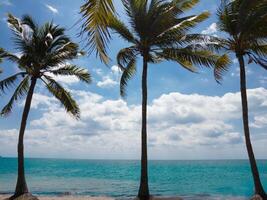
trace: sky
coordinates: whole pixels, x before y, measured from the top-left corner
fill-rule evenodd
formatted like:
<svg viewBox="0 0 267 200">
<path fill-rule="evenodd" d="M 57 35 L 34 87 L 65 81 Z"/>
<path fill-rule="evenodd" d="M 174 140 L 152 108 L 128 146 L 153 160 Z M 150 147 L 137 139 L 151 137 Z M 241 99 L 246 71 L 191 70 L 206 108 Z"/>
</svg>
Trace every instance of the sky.
<svg viewBox="0 0 267 200">
<path fill-rule="evenodd" d="M 60 77 L 56 79 L 69 90 L 77 101 L 81 110 L 81 119 L 77 120 L 66 113 L 57 100 L 50 96 L 40 82 L 37 85 L 34 95 L 25 135 L 25 157 L 100 159 L 140 159 L 141 101 L 141 61 L 140 57 L 137 64 L 138 70 L 137 75 L 130 81 L 127 90 L 127 98 L 122 99 L 119 94 L 119 87 L 120 73 L 116 64 L 116 55 L 120 49 L 129 45 L 115 34 L 110 44 L 108 52 L 112 60 L 107 66 L 100 62 L 94 54 L 82 57 L 73 62 L 89 70 L 93 78 L 92 84 L 88 85 L 81 83 L 74 77 Z M 149 65 L 148 80 L 148 147 L 149 159 L 247 159 L 242 128 L 241 107 L 239 88 L 239 73 L 237 60 L 231 55 L 232 65 L 221 84 L 217 84 L 214 79 L 212 69 L 200 68 L 198 73 L 190 73 L 174 62 L 164 62 L 154 65 Z M 29 14 L 40 24 L 50 21 L 66 28 L 66 34 L 81 46 L 85 45 L 78 36 L 79 30 L 79 25 L 73 26 L 80 18 L 79 9 L 84 1 L 80 0 L 0 0 L 0 47 L 17 54 L 12 38 L 12 34 L 6 23 L 7 12 L 19 17 L 25 14 Z M 267 75 L 265 70 L 254 64 L 247 66 L 247 80 L 251 134 L 256 158 L 267 158 L 266 150 L 267 140 Z M 24 99 L 16 103 L 12 112 L 7 118 L 0 118 L 0 156 L 16 156 L 16 148 L 21 117 L 23 109 Z M 186 15 L 197 14 L 207 10 L 211 12 L 211 17 L 190 32 L 194 33 L 201 33 L 222 36 L 226 36 L 218 31 L 216 12 L 218 0 L 202 0 L 195 8 L 187 12 Z M 0 76 L 0 80 L 18 71 L 16 64 L 5 61 L 0 66 L 5 71 Z M 126 20 L 120 0 L 116 0 L 115 5 L 120 18 L 124 21 Z M 10 91 L 0 97 L 0 107 L 2 108 L 8 100 L 14 90 Z"/>
</svg>

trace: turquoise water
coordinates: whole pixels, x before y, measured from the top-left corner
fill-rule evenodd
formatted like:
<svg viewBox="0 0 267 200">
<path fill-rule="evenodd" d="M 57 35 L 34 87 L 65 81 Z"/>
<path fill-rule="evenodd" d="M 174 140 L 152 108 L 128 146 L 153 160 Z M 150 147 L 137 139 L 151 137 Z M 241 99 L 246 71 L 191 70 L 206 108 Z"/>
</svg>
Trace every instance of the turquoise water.
<svg viewBox="0 0 267 200">
<path fill-rule="evenodd" d="M 48 159 L 26 159 L 26 174 L 28 185 L 32 193 L 40 195 L 54 195 L 71 194 L 75 195 L 110 196 L 119 198 L 132 197 L 136 195 L 139 183 L 139 161 L 90 160 L 70 160 Z M 183 196 L 187 199 L 231 199 L 233 196 L 236 199 L 245 199 L 253 194 L 253 186 L 248 161 L 244 160 L 223 160 L 219 161 L 149 161 L 149 173 L 150 191 L 152 195 L 171 196 Z M 16 178 L 16 165 L 17 163 L 15 158 L 0 158 L 0 193 L 12 193 L 15 186 Z M 262 181 L 267 191 L 267 160 L 259 160 L 258 163 L 260 169 Z"/>
</svg>

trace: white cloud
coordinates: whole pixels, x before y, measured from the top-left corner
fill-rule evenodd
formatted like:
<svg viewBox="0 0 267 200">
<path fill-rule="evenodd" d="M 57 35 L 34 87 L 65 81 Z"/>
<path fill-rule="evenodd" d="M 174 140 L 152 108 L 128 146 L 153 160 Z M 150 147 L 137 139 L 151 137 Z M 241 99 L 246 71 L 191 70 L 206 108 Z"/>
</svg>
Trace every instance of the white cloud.
<svg viewBox="0 0 267 200">
<path fill-rule="evenodd" d="M 111 88 L 119 84 L 118 83 L 118 82 L 114 80 L 110 77 L 108 76 L 104 76 L 101 81 L 99 81 L 97 82 L 97 86 L 103 88 Z"/>
<path fill-rule="evenodd" d="M 118 66 L 114 65 L 110 68 L 110 72 L 109 72 L 106 74 L 100 69 L 93 70 L 95 71 L 97 75 L 101 77 L 101 81 L 100 79 L 97 83 L 97 86 L 101 88 L 111 88 L 119 84 L 118 80 L 121 72 Z"/>
<path fill-rule="evenodd" d="M 267 127 L 267 116 L 266 114 L 262 114 L 264 115 L 256 116 L 254 118 L 254 122 L 253 120 L 252 126 L 256 128 L 262 128 Z"/>
<path fill-rule="evenodd" d="M 102 96 L 94 93 L 83 91 L 72 91 L 80 106 L 82 119 L 78 121 L 69 115 L 65 111 L 54 98 L 35 93 L 33 104 L 33 108 L 40 109 L 41 116 L 30 121 L 26 134 L 25 144 L 27 155 L 32 156 L 50 156 L 55 157 L 60 156 L 88 158 L 119 158 L 138 159 L 140 152 L 140 135 L 141 105 L 128 105 L 124 100 L 107 100 Z M 208 96 L 196 94 L 183 94 L 175 92 L 163 95 L 153 101 L 148 107 L 148 127 L 149 155 L 151 159 L 177 159 L 240 158 L 246 158 L 246 154 L 243 139 L 241 115 L 240 93 L 227 93 L 222 96 Z M 267 90 L 262 88 L 248 90 L 249 103 L 252 128 L 251 132 L 256 155 L 266 157 L 266 153 L 262 145 L 267 142 L 267 136 L 256 132 L 263 131 L 262 126 L 266 130 Z M 17 130 L 0 130 L 0 152 L 15 155 L 16 151 Z M 69 152 L 67 156 L 64 152 Z"/>
<path fill-rule="evenodd" d="M 46 7 L 54 14 L 58 14 L 59 13 L 58 9 L 57 9 L 54 7 L 48 4 L 45 4 Z"/>
<path fill-rule="evenodd" d="M 75 84 L 73 83 L 78 83 L 79 81 L 79 79 L 77 77 L 73 76 L 63 76 L 57 75 L 59 76 L 54 76 L 54 79 L 59 82 L 64 83 L 68 85 Z"/>
<path fill-rule="evenodd" d="M 119 74 L 121 72 L 118 66 L 117 65 L 113 65 L 111 68 L 111 71 L 114 73 Z"/>
<path fill-rule="evenodd" d="M 205 34 L 213 34 L 217 32 L 217 24 L 216 23 L 212 23 L 212 24 L 200 33 Z"/>
</svg>

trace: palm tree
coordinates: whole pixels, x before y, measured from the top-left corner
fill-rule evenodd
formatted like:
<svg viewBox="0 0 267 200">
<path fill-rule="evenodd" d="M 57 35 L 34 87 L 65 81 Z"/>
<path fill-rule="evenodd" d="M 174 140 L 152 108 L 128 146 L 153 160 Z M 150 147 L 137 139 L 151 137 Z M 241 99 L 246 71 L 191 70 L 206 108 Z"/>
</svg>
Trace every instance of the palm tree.
<svg viewBox="0 0 267 200">
<path fill-rule="evenodd" d="M 242 104 L 243 124 L 246 146 L 254 181 L 255 193 L 261 196 L 262 198 L 267 199 L 267 196 L 262 186 L 250 138 L 249 122 L 248 115 L 248 107 L 246 87 L 246 76 L 245 59 L 248 59 L 248 63 L 254 62 L 265 69 L 267 69 L 267 60 L 263 58 L 267 56 L 267 16 L 267 1 L 257 0 L 237 0 L 233 1 L 227 0 L 223 0 L 220 8 L 218 11 L 218 18 L 219 16 L 218 26 L 220 30 L 228 34 L 228 37 L 224 39 L 212 37 L 209 38 L 211 42 L 210 46 L 212 49 L 214 44 L 216 44 L 216 50 L 218 45 L 228 52 L 234 54 L 238 60 L 240 71 L 240 87 Z M 217 81 L 220 81 L 224 72 L 229 69 L 227 68 L 219 66 L 215 68 L 214 74 Z"/>
<path fill-rule="evenodd" d="M 229 63 L 228 57 L 224 55 L 221 57 L 206 49 L 201 44 L 195 45 L 196 40 L 203 44 L 203 35 L 197 34 L 189 34 L 188 31 L 204 20 L 209 17 L 209 12 L 204 12 L 199 15 L 195 15 L 179 17 L 187 10 L 191 8 L 198 3 L 198 0 L 183 1 L 153 0 L 149 1 L 145 0 L 122 0 L 123 5 L 129 20 L 130 29 L 115 16 L 113 6 L 102 6 L 104 11 L 100 12 L 94 13 L 93 7 L 97 5 L 109 5 L 112 1 L 97 0 L 89 1 L 82 7 L 82 11 L 85 22 L 83 26 L 83 33 L 88 30 L 89 42 L 91 49 L 96 51 L 105 62 L 106 54 L 105 47 L 110 38 L 109 30 L 115 31 L 118 34 L 126 41 L 131 44 L 131 46 L 120 50 L 117 56 L 118 65 L 123 72 L 121 77 L 120 86 L 120 93 L 122 97 L 126 97 L 126 87 L 129 80 L 135 75 L 136 69 L 136 58 L 141 55 L 143 61 L 142 76 L 142 122 L 141 139 L 142 143 L 141 148 L 141 172 L 140 185 L 138 195 L 139 199 L 148 199 L 150 195 L 148 183 L 147 148 L 147 85 L 148 63 L 157 63 L 164 60 L 177 62 L 179 65 L 192 72 L 196 72 L 196 65 L 212 67 L 217 65 L 222 68 Z M 99 17 L 94 18 L 95 14 Z M 105 4 L 102 2 L 109 2 Z"/>
<path fill-rule="evenodd" d="M 11 198 L 12 199 L 29 192 L 28 190 L 25 178 L 24 165 L 24 149 L 23 141 L 26 124 L 31 105 L 31 103 L 37 81 L 40 80 L 54 97 L 59 100 L 66 110 L 68 112 L 76 118 L 78 119 L 80 115 L 79 107 L 69 92 L 64 89 L 54 78 L 58 75 L 70 76 L 71 75 L 78 77 L 82 81 L 89 84 L 91 80 L 90 75 L 86 70 L 74 65 L 66 63 L 78 57 L 80 52 L 77 44 L 73 43 L 65 34 L 65 30 L 55 25 L 51 22 L 47 23 L 40 27 L 36 24 L 30 16 L 26 15 L 19 19 L 9 14 L 7 20 L 10 28 L 14 34 L 14 40 L 16 45 L 16 49 L 20 52 L 21 56 L 3 51 L 3 57 L 17 64 L 20 72 L 0 81 L 0 94 L 3 93 L 12 86 L 14 86 L 20 79 L 20 81 L 15 91 L 7 105 L 2 109 L 1 114 L 3 116 L 7 116 L 12 110 L 14 103 L 26 95 L 26 99 L 21 122 L 18 143 L 18 175 L 15 193 Z"/>
</svg>

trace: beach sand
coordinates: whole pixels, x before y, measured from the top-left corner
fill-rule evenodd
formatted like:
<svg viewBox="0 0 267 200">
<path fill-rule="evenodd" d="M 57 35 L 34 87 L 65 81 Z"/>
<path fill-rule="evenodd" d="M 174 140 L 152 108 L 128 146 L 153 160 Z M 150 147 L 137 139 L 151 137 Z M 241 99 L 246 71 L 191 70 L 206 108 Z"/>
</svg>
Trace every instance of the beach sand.
<svg viewBox="0 0 267 200">
<path fill-rule="evenodd" d="M 102 196 L 97 197 L 87 196 L 80 196 L 76 195 L 78 196 L 38 196 L 38 199 L 41 200 L 115 200 L 115 198 Z M 181 198 L 177 197 L 152 197 L 151 200 L 182 200 Z M 0 195 L 0 200 L 4 200 L 8 198 L 9 197 L 11 197 L 7 195 Z M 23 198 L 18 199 L 21 200 L 23 200 Z M 132 199 L 135 200 L 137 200 L 137 198 Z"/>
<path fill-rule="evenodd" d="M 106 197 L 99 197 L 83 196 L 38 196 L 36 197 L 40 200 L 114 200 L 114 198 Z M 5 195 L 0 195 L 0 200 L 3 200 L 11 196 Z M 23 198 L 19 199 L 22 200 L 23 200 Z"/>
</svg>

